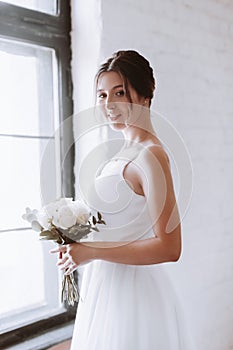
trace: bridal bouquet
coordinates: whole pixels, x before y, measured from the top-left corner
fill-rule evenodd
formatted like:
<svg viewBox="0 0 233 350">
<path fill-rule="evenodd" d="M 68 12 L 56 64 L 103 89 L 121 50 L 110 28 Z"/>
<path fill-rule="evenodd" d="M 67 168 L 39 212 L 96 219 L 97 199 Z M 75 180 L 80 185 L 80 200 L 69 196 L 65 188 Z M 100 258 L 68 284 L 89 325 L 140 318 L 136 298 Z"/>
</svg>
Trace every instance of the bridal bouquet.
<svg viewBox="0 0 233 350">
<path fill-rule="evenodd" d="M 41 210 L 26 208 L 26 213 L 21 217 L 30 223 L 33 230 L 40 232 L 41 239 L 46 240 L 52 240 L 61 245 L 77 242 L 86 237 L 92 230 L 99 231 L 95 224 L 105 224 L 101 214 L 97 211 L 97 218 L 91 214 L 90 210 L 85 203 L 80 200 L 75 201 L 71 198 L 61 198 L 46 205 Z M 74 301 L 78 301 L 79 297 L 78 289 L 74 277 L 73 273 L 63 276 L 62 287 L 62 293 L 61 298 L 63 303 L 66 299 L 69 305 L 74 305 Z"/>
</svg>

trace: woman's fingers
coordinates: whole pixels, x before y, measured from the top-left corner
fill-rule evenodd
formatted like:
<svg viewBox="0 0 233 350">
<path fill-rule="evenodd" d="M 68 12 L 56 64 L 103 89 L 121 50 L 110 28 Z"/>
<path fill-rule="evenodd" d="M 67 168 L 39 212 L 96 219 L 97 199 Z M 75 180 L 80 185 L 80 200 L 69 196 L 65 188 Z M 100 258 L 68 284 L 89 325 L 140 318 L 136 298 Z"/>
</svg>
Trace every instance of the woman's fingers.
<svg viewBox="0 0 233 350">
<path fill-rule="evenodd" d="M 65 274 L 71 274 L 69 273 L 73 272 L 74 269 L 76 269 L 77 265 L 74 263 L 67 257 L 67 259 L 63 262 L 56 264 L 58 265 L 62 265 L 61 268 L 61 270 L 65 270 Z"/>
<path fill-rule="evenodd" d="M 58 247 L 51 250 L 50 249 L 50 253 L 56 253 L 60 252 L 65 253 L 67 251 L 67 247 L 65 246 L 60 246 Z"/>
<path fill-rule="evenodd" d="M 62 264 L 59 265 L 62 265 L 61 270 L 64 270 L 68 268 L 73 264 L 69 259 L 69 258 L 66 260 L 67 261 Z"/>
<path fill-rule="evenodd" d="M 70 245 L 62 245 L 50 250 L 50 253 L 59 253 L 59 259 L 57 263 L 57 266 L 59 266 L 61 270 L 65 270 L 65 273 L 63 274 L 67 275 L 71 274 L 78 266 L 77 264 L 72 261 L 72 256 L 68 253 L 70 253 Z"/>
<path fill-rule="evenodd" d="M 68 255 L 70 254 L 65 253 L 65 255 L 60 259 L 59 260 L 56 265 L 60 267 L 62 269 L 60 270 L 65 270 L 71 266 L 71 265 L 75 265 L 74 264 L 70 256 Z"/>
<path fill-rule="evenodd" d="M 69 268 L 67 268 L 64 274 L 64 275 L 68 275 L 72 273 L 77 267 L 79 265 L 73 264 L 71 264 Z"/>
<path fill-rule="evenodd" d="M 58 266 L 63 264 L 70 258 L 67 256 L 62 257 L 64 258 L 59 259 L 59 260 L 56 265 Z"/>
</svg>

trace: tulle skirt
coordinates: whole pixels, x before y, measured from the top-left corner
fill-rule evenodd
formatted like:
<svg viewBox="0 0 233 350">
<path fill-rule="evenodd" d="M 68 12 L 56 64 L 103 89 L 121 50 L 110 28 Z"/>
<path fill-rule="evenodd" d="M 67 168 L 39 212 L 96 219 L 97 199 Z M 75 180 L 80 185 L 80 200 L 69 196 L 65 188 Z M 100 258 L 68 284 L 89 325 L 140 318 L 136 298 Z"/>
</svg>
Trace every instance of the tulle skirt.
<svg viewBox="0 0 233 350">
<path fill-rule="evenodd" d="M 186 326 L 182 309 L 163 264 L 143 266 L 126 265 L 98 260 L 87 264 L 84 268 L 80 293 L 80 301 L 78 307 L 73 336 L 71 350 L 193 350 L 194 348 Z"/>
</svg>

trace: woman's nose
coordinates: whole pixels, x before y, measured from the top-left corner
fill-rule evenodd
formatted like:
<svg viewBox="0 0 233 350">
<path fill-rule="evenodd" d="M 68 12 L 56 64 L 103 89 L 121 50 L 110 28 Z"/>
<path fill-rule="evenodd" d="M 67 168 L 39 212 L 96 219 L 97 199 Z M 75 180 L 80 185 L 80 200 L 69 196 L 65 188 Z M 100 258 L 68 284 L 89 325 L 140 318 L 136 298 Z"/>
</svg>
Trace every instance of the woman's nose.
<svg viewBox="0 0 233 350">
<path fill-rule="evenodd" d="M 107 96 L 106 102 L 105 106 L 106 104 L 106 109 L 109 110 L 113 110 L 115 108 L 115 104 L 114 100 L 110 95 L 108 98 Z"/>
</svg>

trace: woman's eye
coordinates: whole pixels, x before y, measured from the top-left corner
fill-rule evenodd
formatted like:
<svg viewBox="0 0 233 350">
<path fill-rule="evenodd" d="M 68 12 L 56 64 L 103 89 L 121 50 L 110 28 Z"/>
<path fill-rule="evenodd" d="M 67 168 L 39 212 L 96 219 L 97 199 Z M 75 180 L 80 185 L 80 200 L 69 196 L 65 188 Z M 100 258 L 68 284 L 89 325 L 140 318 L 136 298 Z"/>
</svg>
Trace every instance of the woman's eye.
<svg viewBox="0 0 233 350">
<path fill-rule="evenodd" d="M 106 97 L 106 94 L 102 93 L 97 96 L 99 97 L 97 98 L 102 99 Z"/>
<path fill-rule="evenodd" d="M 119 91 L 115 94 L 118 96 L 124 96 L 124 94 L 125 94 L 123 90 Z"/>
</svg>

